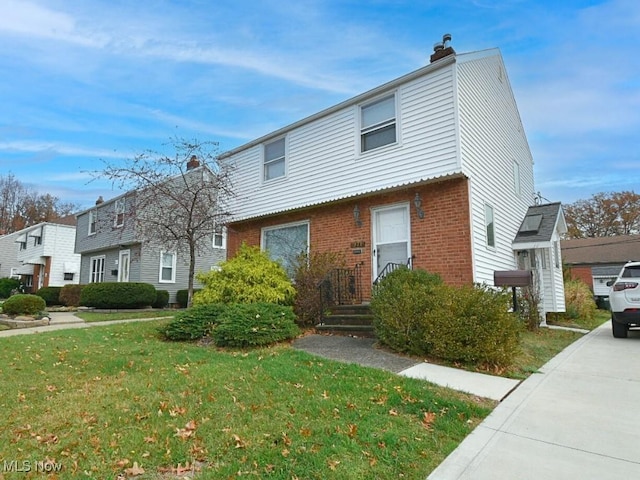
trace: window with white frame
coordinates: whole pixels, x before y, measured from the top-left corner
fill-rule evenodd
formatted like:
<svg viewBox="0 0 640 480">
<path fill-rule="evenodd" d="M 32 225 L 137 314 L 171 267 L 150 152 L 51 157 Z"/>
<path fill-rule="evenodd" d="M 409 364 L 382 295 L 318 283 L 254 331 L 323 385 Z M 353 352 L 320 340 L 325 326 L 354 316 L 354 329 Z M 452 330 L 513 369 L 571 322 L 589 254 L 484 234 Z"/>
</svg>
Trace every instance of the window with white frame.
<svg viewBox="0 0 640 480">
<path fill-rule="evenodd" d="M 159 279 L 159 283 L 175 283 L 176 279 L 176 262 L 177 258 L 175 252 L 162 251 L 160 254 L 160 262 Z"/>
<path fill-rule="evenodd" d="M 487 246 L 491 247 L 495 247 L 495 232 L 494 211 L 493 207 L 485 203 L 485 220 L 486 238 L 486 242 Z"/>
<path fill-rule="evenodd" d="M 114 219 L 114 227 L 121 227 L 124 225 L 125 207 L 125 200 L 126 199 L 122 198 L 115 201 L 114 210 L 115 210 Z"/>
<path fill-rule="evenodd" d="M 360 122 L 361 130 L 360 134 L 361 142 L 361 152 L 366 152 L 387 145 L 397 142 L 396 121 L 396 108 L 395 95 L 391 95 L 360 107 Z"/>
<path fill-rule="evenodd" d="M 90 283 L 99 283 L 104 281 L 105 265 L 105 257 L 103 254 L 102 256 L 92 257 L 90 259 Z"/>
<path fill-rule="evenodd" d="M 214 230 L 213 241 L 213 247 L 217 249 L 226 249 L 226 228 L 220 225 L 217 225 Z"/>
<path fill-rule="evenodd" d="M 285 139 L 284 137 L 264 145 L 264 167 L 263 180 L 266 181 L 285 176 L 286 152 L 286 146 Z"/>
<path fill-rule="evenodd" d="M 308 253 L 309 239 L 309 222 L 296 223 L 264 228 L 262 231 L 262 249 L 268 252 L 269 256 L 274 260 L 280 261 L 288 274 L 292 277 L 297 259 L 300 255 Z"/>
<path fill-rule="evenodd" d="M 88 235 L 93 235 L 96 233 L 97 229 L 97 211 L 98 210 L 94 209 L 89 211 L 88 218 Z"/>
</svg>

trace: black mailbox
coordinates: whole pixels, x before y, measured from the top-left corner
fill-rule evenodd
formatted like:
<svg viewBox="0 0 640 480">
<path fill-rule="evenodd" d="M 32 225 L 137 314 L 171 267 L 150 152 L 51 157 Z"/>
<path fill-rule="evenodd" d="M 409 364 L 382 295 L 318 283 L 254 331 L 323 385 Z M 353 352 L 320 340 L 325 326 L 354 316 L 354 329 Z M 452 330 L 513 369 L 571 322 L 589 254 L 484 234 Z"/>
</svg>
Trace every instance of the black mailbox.
<svg viewBox="0 0 640 480">
<path fill-rule="evenodd" d="M 533 283 L 533 278 L 532 271 L 528 270 L 514 270 L 510 271 L 494 271 L 494 286 L 518 287 L 529 286 Z"/>
</svg>

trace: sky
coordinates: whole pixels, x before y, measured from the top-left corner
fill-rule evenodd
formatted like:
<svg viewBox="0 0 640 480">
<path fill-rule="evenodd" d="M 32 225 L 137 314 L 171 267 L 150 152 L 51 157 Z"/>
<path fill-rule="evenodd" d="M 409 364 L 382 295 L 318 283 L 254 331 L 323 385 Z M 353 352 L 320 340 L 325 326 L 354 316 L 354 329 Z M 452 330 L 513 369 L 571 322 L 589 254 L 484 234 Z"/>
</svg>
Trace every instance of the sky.
<svg viewBox="0 0 640 480">
<path fill-rule="evenodd" d="M 640 191 L 640 3 L 636 0 L 585 1 L 571 0 L 452 0 L 448 1 L 412 0 L 254 0 L 0 0 L 0 175 L 12 174 L 26 186 L 86 209 L 101 195 L 106 199 L 120 194 L 109 183 L 93 180 L 92 172 L 103 170 L 105 162 L 117 164 L 147 150 L 164 151 L 173 137 L 218 142 L 222 153 L 424 66 L 444 32 L 452 35 L 451 45 L 460 53 L 499 47 L 503 57 L 535 163 L 535 188 L 545 200 L 572 203 L 600 192 Z"/>
</svg>

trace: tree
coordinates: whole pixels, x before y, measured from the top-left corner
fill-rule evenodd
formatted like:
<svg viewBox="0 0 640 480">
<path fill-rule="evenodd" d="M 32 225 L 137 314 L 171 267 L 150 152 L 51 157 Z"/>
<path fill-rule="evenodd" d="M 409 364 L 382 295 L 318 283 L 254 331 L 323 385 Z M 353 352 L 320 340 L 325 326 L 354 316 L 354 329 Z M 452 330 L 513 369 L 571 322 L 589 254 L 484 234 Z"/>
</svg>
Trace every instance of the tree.
<svg viewBox="0 0 640 480">
<path fill-rule="evenodd" d="M 108 179 L 121 190 L 132 192 L 133 205 L 131 217 L 135 223 L 136 236 L 139 241 L 187 255 L 189 259 L 188 288 L 188 306 L 192 304 L 196 258 L 213 248 L 213 235 L 217 228 L 225 224 L 229 217 L 225 200 L 232 195 L 228 166 L 218 163 L 218 144 L 214 142 L 189 141 L 179 138 L 172 138 L 168 145 L 175 150 L 174 156 L 170 156 L 149 149 L 122 164 L 105 163 L 105 168 L 99 172 L 94 172 L 94 176 Z"/>
<path fill-rule="evenodd" d="M 613 193 L 599 193 L 586 200 L 579 200 L 572 204 L 564 206 L 564 211 L 568 229 L 567 236 L 570 238 L 599 237 L 634 234 L 640 233 L 640 195 L 632 191 L 624 191 Z"/>
</svg>

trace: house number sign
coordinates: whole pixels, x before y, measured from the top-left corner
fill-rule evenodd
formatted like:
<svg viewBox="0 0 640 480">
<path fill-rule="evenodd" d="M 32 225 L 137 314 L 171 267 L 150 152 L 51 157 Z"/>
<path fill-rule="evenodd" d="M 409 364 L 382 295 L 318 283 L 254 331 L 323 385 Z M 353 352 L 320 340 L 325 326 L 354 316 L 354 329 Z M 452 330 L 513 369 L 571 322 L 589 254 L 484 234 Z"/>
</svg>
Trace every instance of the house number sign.
<svg viewBox="0 0 640 480">
<path fill-rule="evenodd" d="M 353 249 L 360 248 L 364 248 L 365 246 L 365 242 L 363 241 L 358 241 L 356 242 L 351 242 L 351 248 Z"/>
</svg>

